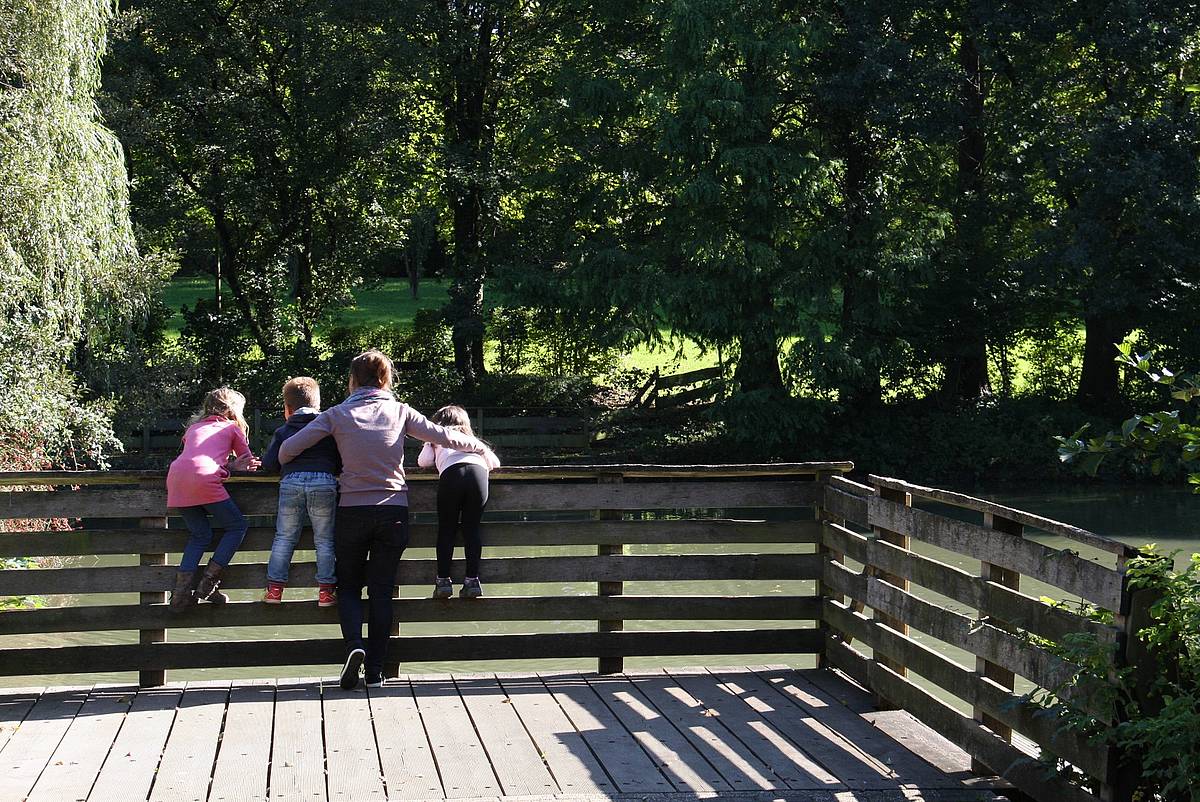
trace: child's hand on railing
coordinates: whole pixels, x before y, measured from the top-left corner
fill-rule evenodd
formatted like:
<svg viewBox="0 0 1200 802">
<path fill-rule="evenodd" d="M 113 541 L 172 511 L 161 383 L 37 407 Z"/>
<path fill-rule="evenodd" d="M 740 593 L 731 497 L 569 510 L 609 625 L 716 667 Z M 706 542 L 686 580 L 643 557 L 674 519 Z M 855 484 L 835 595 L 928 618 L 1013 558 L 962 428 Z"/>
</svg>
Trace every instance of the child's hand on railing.
<svg viewBox="0 0 1200 802">
<path fill-rule="evenodd" d="M 235 458 L 230 465 L 231 471 L 257 471 L 261 465 L 261 460 L 250 453 Z"/>
</svg>

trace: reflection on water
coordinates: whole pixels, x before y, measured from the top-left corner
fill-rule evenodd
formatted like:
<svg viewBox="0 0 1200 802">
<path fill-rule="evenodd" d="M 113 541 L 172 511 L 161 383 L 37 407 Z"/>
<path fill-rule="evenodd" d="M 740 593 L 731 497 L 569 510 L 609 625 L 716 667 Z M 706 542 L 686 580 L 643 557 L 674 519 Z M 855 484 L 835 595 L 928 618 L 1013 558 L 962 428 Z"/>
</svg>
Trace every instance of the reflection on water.
<svg viewBox="0 0 1200 802">
<path fill-rule="evenodd" d="M 1066 522 L 1137 545 L 1155 541 L 1165 550 L 1200 550 L 1200 531 L 1196 522 L 1200 499 L 1185 488 L 1104 488 L 1058 488 L 1053 491 L 969 491 L 1010 506 Z M 625 582 L 626 595 L 696 595 L 813 594 L 813 582 L 687 581 L 683 582 Z M 412 635 L 529 633 L 561 631 L 595 631 L 593 621 L 543 622 L 426 622 L 401 625 L 403 633 Z M 305 627 L 247 627 L 172 629 L 169 636 L 172 641 L 254 640 L 268 638 L 337 638 L 336 625 L 314 625 Z M 406 663 L 401 670 L 414 673 L 573 669 L 595 670 L 594 658 L 525 661 L 447 662 L 430 653 L 420 662 Z M 707 663 L 813 665 L 810 657 L 784 654 L 762 654 L 750 656 L 626 658 L 630 669 Z M 55 646 L 85 644 L 136 643 L 137 632 L 108 632 L 0 636 L 0 646 Z M 226 679 L 260 676 L 329 676 L 334 667 L 318 666 L 170 671 L 169 680 Z M 811 553 L 812 545 L 769 544 L 761 546 L 630 546 L 630 554 L 747 553 Z M 485 592 L 493 596 L 595 595 L 596 583 L 488 585 L 484 563 Z M 781 628 L 796 626 L 791 621 L 629 621 L 626 629 Z M 0 686 L 137 681 L 135 672 L 86 675 L 51 675 L 33 678 L 0 678 Z M 512 547 L 486 549 L 485 557 L 595 555 L 595 547 Z M 110 593 L 68 598 L 51 597 L 51 604 L 136 604 L 137 593 Z M 83 566 L 136 564 L 136 556 L 95 556 L 75 558 L 69 564 Z M 919 544 L 917 550 L 969 570 L 977 570 L 978 562 Z M 712 512 L 718 516 L 780 518 L 795 517 L 795 511 L 761 510 Z M 1110 563 L 1112 558 L 1059 538 L 1037 537 L 1048 545 L 1073 548 L 1087 557 Z M 917 638 L 967 666 L 974 667 L 974 659 L 929 637 Z M 1033 595 L 1063 595 L 1050 588 L 1023 578 L 1021 591 Z M 966 614 L 975 612 L 936 594 L 921 591 L 919 595 Z M 401 589 L 404 597 L 424 597 L 430 588 L 410 585 Z M 234 600 L 256 600 L 262 591 L 229 591 Z M 405 558 L 432 559 L 433 549 L 409 549 Z M 240 553 L 239 562 L 266 562 L 266 553 Z M 288 589 L 289 598 L 315 598 L 315 589 Z M 298 552 L 296 559 L 312 560 L 312 553 Z"/>
</svg>

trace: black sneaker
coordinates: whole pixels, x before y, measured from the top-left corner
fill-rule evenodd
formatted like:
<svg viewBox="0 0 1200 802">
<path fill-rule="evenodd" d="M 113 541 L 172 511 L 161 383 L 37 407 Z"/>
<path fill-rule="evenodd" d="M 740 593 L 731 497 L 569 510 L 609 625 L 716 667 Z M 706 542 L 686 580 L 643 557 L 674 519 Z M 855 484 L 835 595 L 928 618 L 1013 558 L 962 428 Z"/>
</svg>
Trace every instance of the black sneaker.
<svg viewBox="0 0 1200 802">
<path fill-rule="evenodd" d="M 477 577 L 466 577 L 460 590 L 460 598 L 471 599 L 481 597 L 483 593 L 480 581 Z"/>
<path fill-rule="evenodd" d="M 453 588 L 451 579 L 447 577 L 437 577 L 435 581 L 435 586 L 433 591 L 432 598 L 437 599 L 448 599 L 452 597 L 453 593 Z"/>
<path fill-rule="evenodd" d="M 366 676 L 365 683 L 367 688 L 376 688 L 384 686 L 384 677 L 380 674 L 367 673 Z"/>
<path fill-rule="evenodd" d="M 365 651 L 361 648 L 356 648 L 351 650 L 340 673 L 340 687 L 345 690 L 351 690 L 358 686 L 360 672 L 365 658 Z"/>
</svg>

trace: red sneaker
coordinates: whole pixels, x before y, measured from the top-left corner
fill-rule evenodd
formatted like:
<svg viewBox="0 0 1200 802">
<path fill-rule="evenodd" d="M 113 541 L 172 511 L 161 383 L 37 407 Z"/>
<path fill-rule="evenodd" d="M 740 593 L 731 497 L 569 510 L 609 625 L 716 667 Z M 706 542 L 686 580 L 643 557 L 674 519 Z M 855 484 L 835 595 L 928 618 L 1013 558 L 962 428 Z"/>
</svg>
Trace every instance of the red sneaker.
<svg viewBox="0 0 1200 802">
<path fill-rule="evenodd" d="M 331 607 L 337 604 L 335 585 L 322 584 L 319 586 L 318 607 Z"/>
<path fill-rule="evenodd" d="M 281 604 L 282 598 L 285 586 L 283 583 L 269 582 L 268 586 L 263 598 L 263 601 L 268 604 Z"/>
</svg>

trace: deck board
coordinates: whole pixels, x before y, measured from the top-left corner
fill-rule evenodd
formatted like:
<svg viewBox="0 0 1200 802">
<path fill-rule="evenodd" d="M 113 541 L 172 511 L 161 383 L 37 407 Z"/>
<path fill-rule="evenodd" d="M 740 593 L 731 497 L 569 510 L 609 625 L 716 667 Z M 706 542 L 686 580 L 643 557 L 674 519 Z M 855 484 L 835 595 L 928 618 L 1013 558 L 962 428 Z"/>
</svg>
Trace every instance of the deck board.
<svg viewBox="0 0 1200 802">
<path fill-rule="evenodd" d="M 49 760 L 89 695 L 90 688 L 68 688 L 49 690 L 38 699 L 0 753 L 0 802 L 22 802 L 33 790 Z"/>
<path fill-rule="evenodd" d="M 331 802 L 444 799 L 526 802 L 695 802 L 724 799 L 742 802 L 989 802 L 1005 784 L 969 774 L 963 754 L 910 716 L 866 710 L 862 693 L 834 672 L 769 667 L 673 669 L 605 676 L 582 673 L 411 675 L 379 688 L 343 691 L 334 680 L 297 679 L 203 682 L 146 690 L 109 686 L 0 692 L 0 802 L 127 799 L 214 802 Z"/>
<path fill-rule="evenodd" d="M 86 702 L 82 705 L 39 778 L 27 802 L 62 802 L 66 800 L 86 800 L 114 741 L 136 691 L 134 687 L 98 687 L 93 689 Z"/>
<path fill-rule="evenodd" d="M 233 683 L 219 751 L 217 756 L 209 798 L 210 802 L 257 802 L 266 798 L 275 702 L 274 681 L 241 681 Z"/>
</svg>

